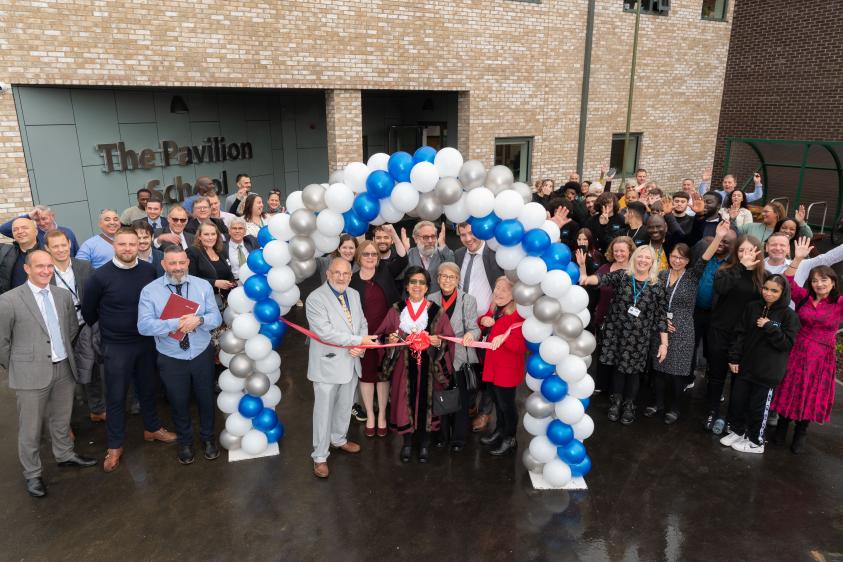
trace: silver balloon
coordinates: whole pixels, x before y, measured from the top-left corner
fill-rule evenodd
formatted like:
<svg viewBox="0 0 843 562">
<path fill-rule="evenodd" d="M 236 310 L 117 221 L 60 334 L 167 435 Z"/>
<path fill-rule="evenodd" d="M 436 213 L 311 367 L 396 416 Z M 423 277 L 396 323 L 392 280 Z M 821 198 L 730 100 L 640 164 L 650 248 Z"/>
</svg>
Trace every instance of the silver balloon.
<svg viewBox="0 0 843 562">
<path fill-rule="evenodd" d="M 297 209 L 290 217 L 289 223 L 292 230 L 297 234 L 303 236 L 308 236 L 316 230 L 316 216 L 311 210 L 305 209 Z M 314 184 L 312 185 L 323 189 L 321 186 Z"/>
<path fill-rule="evenodd" d="M 530 454 L 529 449 L 525 448 L 522 457 L 522 461 L 526 469 L 530 472 L 541 473 L 543 467 L 543 463 L 540 463 Z"/>
<path fill-rule="evenodd" d="M 543 295 L 536 300 L 533 304 L 533 315 L 540 321 L 551 324 L 557 319 L 562 312 L 562 308 L 559 300 L 549 296 Z"/>
<path fill-rule="evenodd" d="M 231 354 L 236 354 L 242 352 L 245 347 L 245 340 L 241 339 L 234 335 L 233 331 L 229 330 L 223 332 L 219 340 L 220 348 L 224 351 Z"/>
<path fill-rule="evenodd" d="M 515 270 L 505 270 L 505 275 L 510 282 L 514 284 L 519 283 L 519 279 L 517 275 L 517 271 Z"/>
<path fill-rule="evenodd" d="M 264 373 L 254 373 L 248 377 L 245 382 L 245 389 L 248 394 L 258 397 L 263 396 L 269 389 L 271 384 L 269 378 Z"/>
<path fill-rule="evenodd" d="M 302 201 L 306 208 L 314 212 L 318 212 L 326 208 L 325 199 L 325 188 L 319 184 L 311 184 L 306 186 L 302 192 Z"/>
<path fill-rule="evenodd" d="M 438 201 L 442 205 L 451 205 L 455 203 L 459 200 L 463 193 L 462 186 L 457 178 L 447 177 L 439 180 L 435 188 L 434 192 Z"/>
<path fill-rule="evenodd" d="M 543 295 L 543 292 L 540 285 L 528 285 L 517 281 L 513 287 L 513 297 L 517 304 L 524 306 L 532 305 L 535 302 Z"/>
<path fill-rule="evenodd" d="M 315 244 L 309 236 L 296 235 L 290 240 L 288 248 L 295 261 L 305 261 L 314 257 L 316 249 Z"/>
<path fill-rule="evenodd" d="M 510 186 L 502 184 L 501 185 L 497 185 L 489 187 L 490 191 L 496 196 L 502 192 L 512 188 Z"/>
<path fill-rule="evenodd" d="M 587 368 L 589 368 L 591 366 L 592 362 L 592 355 L 587 355 L 583 357 L 582 358 Z"/>
<path fill-rule="evenodd" d="M 595 337 L 588 330 L 583 330 L 570 344 L 570 352 L 575 355 L 582 357 L 590 356 L 595 351 L 597 346 Z"/>
<path fill-rule="evenodd" d="M 254 361 L 244 353 L 237 353 L 231 360 L 229 364 L 229 371 L 235 376 L 241 378 L 246 378 L 254 371 Z"/>
<path fill-rule="evenodd" d="M 299 282 L 313 275 L 316 271 L 317 265 L 315 259 L 312 258 L 304 261 L 296 260 L 291 261 L 289 265 L 295 274 L 297 282 Z"/>
<path fill-rule="evenodd" d="M 241 447 L 241 437 L 233 435 L 226 430 L 222 430 L 219 436 L 219 442 L 221 446 L 225 449 L 230 451 L 238 449 Z"/>
<path fill-rule="evenodd" d="M 437 220 L 443 214 L 443 207 L 437 200 L 435 192 L 430 192 L 426 193 L 422 193 L 420 196 L 419 202 L 416 208 L 419 218 L 431 221 Z"/>
<path fill-rule="evenodd" d="M 515 182 L 511 187 L 521 195 L 523 199 L 525 204 L 532 202 L 533 195 L 532 190 L 529 185 L 522 182 Z"/>
<path fill-rule="evenodd" d="M 238 314 L 230 307 L 226 307 L 223 313 L 223 320 L 226 326 L 231 326 L 234 319 Z"/>
<path fill-rule="evenodd" d="M 332 185 L 336 183 L 344 183 L 344 169 L 341 168 L 336 170 L 330 174 L 328 184 Z"/>
<path fill-rule="evenodd" d="M 484 185 L 493 191 L 502 187 L 505 189 L 510 188 L 514 182 L 514 177 L 512 171 L 507 166 L 497 165 L 491 168 L 487 174 L 485 180 Z"/>
<path fill-rule="evenodd" d="M 526 400 L 525 405 L 527 412 L 536 419 L 542 419 L 552 415 L 554 412 L 554 404 L 547 401 L 539 392 L 534 392 Z"/>
<path fill-rule="evenodd" d="M 556 334 L 568 340 L 573 340 L 579 336 L 582 332 L 584 327 L 582 321 L 577 315 L 569 313 L 563 313 L 554 323 L 554 330 Z"/>
<path fill-rule="evenodd" d="M 463 163 L 459 173 L 459 179 L 463 186 L 469 190 L 474 188 L 483 186 L 486 176 L 486 170 L 484 165 L 481 161 L 475 160 L 468 160 Z"/>
</svg>

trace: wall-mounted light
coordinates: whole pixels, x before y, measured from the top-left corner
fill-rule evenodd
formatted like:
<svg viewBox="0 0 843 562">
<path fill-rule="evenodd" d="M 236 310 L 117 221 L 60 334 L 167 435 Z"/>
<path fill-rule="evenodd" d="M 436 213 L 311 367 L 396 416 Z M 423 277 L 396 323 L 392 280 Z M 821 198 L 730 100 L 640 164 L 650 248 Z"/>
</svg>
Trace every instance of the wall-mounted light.
<svg viewBox="0 0 843 562">
<path fill-rule="evenodd" d="M 184 114 L 189 112 L 188 106 L 184 100 L 181 96 L 176 95 L 172 98 L 170 106 L 170 113 L 177 114 Z"/>
</svg>

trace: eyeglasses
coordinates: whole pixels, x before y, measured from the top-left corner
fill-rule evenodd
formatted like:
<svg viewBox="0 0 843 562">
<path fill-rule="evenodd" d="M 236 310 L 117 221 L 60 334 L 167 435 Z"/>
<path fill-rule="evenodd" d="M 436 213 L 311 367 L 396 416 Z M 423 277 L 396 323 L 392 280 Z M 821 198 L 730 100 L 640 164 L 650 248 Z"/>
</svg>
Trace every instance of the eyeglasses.
<svg viewBox="0 0 843 562">
<path fill-rule="evenodd" d="M 171 217 L 167 219 L 171 222 L 184 223 L 185 223 L 189 220 L 186 218 L 175 218 Z"/>
<path fill-rule="evenodd" d="M 407 281 L 408 286 L 409 285 L 415 285 L 426 286 L 427 282 L 425 280 L 411 279 Z"/>
<path fill-rule="evenodd" d="M 199 211 L 210 210 L 210 207 L 208 206 L 194 206 L 194 211 Z"/>
<path fill-rule="evenodd" d="M 377 257 L 379 255 L 375 252 L 363 252 L 362 254 L 361 252 L 361 257 L 365 257 L 369 258 L 373 257 Z"/>
<path fill-rule="evenodd" d="M 422 240 L 434 240 L 438 237 L 435 235 L 418 235 L 417 237 Z"/>
<path fill-rule="evenodd" d="M 331 274 L 335 276 L 341 277 L 348 276 L 350 277 L 352 274 L 351 272 L 343 271 L 332 271 Z"/>
<path fill-rule="evenodd" d="M 449 281 L 453 281 L 457 280 L 457 276 L 453 275 L 445 275 L 443 274 L 438 276 L 439 278 L 440 279 Z"/>
</svg>

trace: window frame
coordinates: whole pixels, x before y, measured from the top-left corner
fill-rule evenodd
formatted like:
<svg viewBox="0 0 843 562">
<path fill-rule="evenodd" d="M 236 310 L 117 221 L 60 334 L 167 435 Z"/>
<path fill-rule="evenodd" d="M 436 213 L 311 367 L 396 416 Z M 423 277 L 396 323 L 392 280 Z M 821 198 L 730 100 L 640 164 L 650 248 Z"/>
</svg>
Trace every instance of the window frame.
<svg viewBox="0 0 843 562">
<path fill-rule="evenodd" d="M 641 14 L 658 16 L 663 17 L 668 17 L 671 9 L 670 0 L 649 0 L 651 3 L 651 8 L 645 9 L 642 4 Z M 637 13 L 636 3 L 643 0 L 623 0 L 623 11 L 626 13 Z M 663 11 L 651 9 L 653 4 L 660 5 L 663 1 L 667 6 L 666 10 Z"/>
<path fill-rule="evenodd" d="M 702 10 L 704 10 L 705 0 L 703 0 L 701 10 L 701 20 L 706 21 L 725 22 L 727 21 L 727 17 L 729 5 L 728 0 L 723 0 L 723 12 L 722 17 L 707 17 L 703 14 Z"/>
<path fill-rule="evenodd" d="M 640 166 L 641 147 L 643 138 L 643 132 L 630 132 L 630 140 L 635 139 L 636 145 L 634 159 L 631 170 L 628 171 L 628 173 L 624 173 L 623 166 L 623 159 L 621 162 L 620 168 L 616 168 L 617 171 L 615 177 L 619 178 L 623 176 L 628 177 L 634 177 L 636 171 Z M 626 133 L 612 133 L 611 144 L 614 144 L 615 140 L 623 142 L 625 141 Z M 624 145 L 623 150 L 624 156 L 626 151 L 626 147 Z M 612 150 L 610 144 L 610 163 Z"/>
<path fill-rule="evenodd" d="M 523 182 L 529 185 L 532 171 L 532 151 L 534 144 L 534 136 L 518 136 L 514 137 L 496 137 L 494 146 L 495 148 L 493 160 L 495 163 L 497 160 L 497 147 L 508 145 L 526 145 L 526 159 L 525 170 L 522 171 L 521 177 L 515 177 L 516 182 Z M 513 174 L 516 172 L 513 169 Z M 508 165 L 504 163 L 503 165 Z"/>
</svg>

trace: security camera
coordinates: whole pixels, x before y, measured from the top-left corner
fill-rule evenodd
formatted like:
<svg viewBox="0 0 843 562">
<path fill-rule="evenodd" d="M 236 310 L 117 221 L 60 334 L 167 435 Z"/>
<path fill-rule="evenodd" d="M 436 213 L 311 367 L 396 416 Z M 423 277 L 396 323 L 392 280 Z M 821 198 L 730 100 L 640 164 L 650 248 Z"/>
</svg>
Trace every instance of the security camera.
<svg viewBox="0 0 843 562">
<path fill-rule="evenodd" d="M 0 94 L 4 94 L 8 92 L 10 89 L 10 85 L 2 82 L 0 82 Z"/>
</svg>

